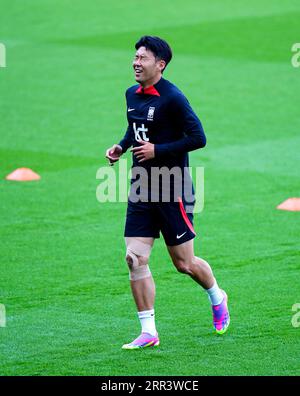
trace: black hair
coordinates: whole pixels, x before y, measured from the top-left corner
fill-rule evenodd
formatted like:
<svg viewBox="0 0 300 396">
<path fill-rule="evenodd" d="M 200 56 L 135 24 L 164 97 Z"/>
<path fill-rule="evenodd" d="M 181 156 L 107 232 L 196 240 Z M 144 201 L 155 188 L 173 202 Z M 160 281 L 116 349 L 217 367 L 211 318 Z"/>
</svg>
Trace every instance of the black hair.
<svg viewBox="0 0 300 396">
<path fill-rule="evenodd" d="M 164 40 L 158 37 L 154 36 L 142 36 L 139 40 L 135 45 L 135 49 L 137 50 L 141 47 L 144 46 L 146 49 L 151 51 L 154 55 L 156 59 L 163 60 L 165 61 L 166 65 L 171 61 L 172 57 L 172 51 L 168 43 Z"/>
</svg>

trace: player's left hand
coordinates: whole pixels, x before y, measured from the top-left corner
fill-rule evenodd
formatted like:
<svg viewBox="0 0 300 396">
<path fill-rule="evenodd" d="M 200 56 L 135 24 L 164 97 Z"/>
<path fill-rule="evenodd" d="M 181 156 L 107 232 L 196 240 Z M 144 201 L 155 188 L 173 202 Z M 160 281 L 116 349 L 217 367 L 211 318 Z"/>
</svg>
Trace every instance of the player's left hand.
<svg viewBox="0 0 300 396">
<path fill-rule="evenodd" d="M 130 151 L 132 151 L 138 160 L 138 162 L 143 162 L 147 160 L 151 159 L 155 157 L 154 144 L 142 140 L 138 143 L 141 143 L 141 146 L 131 148 Z"/>
</svg>

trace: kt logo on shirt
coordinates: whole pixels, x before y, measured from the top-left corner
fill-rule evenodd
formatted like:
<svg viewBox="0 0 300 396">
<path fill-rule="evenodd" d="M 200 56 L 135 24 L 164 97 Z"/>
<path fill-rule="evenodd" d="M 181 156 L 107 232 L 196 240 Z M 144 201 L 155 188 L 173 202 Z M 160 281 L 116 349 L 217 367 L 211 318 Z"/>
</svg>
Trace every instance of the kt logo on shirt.
<svg viewBox="0 0 300 396">
<path fill-rule="evenodd" d="M 147 131 L 148 133 L 148 128 L 145 128 L 145 126 L 143 123 L 142 126 L 137 128 L 137 126 L 135 122 L 133 124 L 133 128 L 135 135 L 135 140 L 138 142 L 143 141 L 141 140 L 148 142 L 149 140 L 149 139 L 146 134 Z"/>
</svg>

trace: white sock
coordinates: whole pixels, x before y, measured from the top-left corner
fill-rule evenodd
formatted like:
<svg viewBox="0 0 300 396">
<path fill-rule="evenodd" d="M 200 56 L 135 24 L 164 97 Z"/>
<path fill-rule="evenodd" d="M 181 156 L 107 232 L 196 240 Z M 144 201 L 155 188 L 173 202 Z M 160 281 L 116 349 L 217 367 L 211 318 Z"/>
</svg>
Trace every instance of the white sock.
<svg viewBox="0 0 300 396">
<path fill-rule="evenodd" d="M 208 296 L 209 299 L 212 305 L 219 305 L 222 301 L 224 297 L 224 296 L 216 281 L 215 281 L 214 285 L 209 289 L 204 290 L 207 292 Z"/>
<path fill-rule="evenodd" d="M 138 312 L 138 317 L 139 317 L 142 329 L 142 332 L 145 332 L 150 334 L 153 336 L 157 335 L 156 334 L 155 319 L 154 309 L 150 310 L 149 310 Z"/>
</svg>

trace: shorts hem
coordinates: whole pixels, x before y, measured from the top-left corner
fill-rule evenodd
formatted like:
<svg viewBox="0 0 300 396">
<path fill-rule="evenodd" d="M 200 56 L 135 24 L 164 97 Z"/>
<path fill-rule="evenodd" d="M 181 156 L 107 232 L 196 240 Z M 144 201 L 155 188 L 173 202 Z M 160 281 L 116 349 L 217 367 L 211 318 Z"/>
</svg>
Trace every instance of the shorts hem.
<svg viewBox="0 0 300 396">
<path fill-rule="evenodd" d="M 152 238 L 156 239 L 160 238 L 160 235 L 149 235 L 141 234 L 143 235 L 132 234 L 124 233 L 124 237 L 142 238 Z"/>
<path fill-rule="evenodd" d="M 176 241 L 176 243 L 168 244 L 167 241 L 165 241 L 166 245 L 171 247 L 173 246 L 177 246 L 182 244 L 186 242 L 195 238 L 196 236 L 196 234 L 192 235 L 190 235 L 190 236 L 181 240 Z"/>
</svg>

